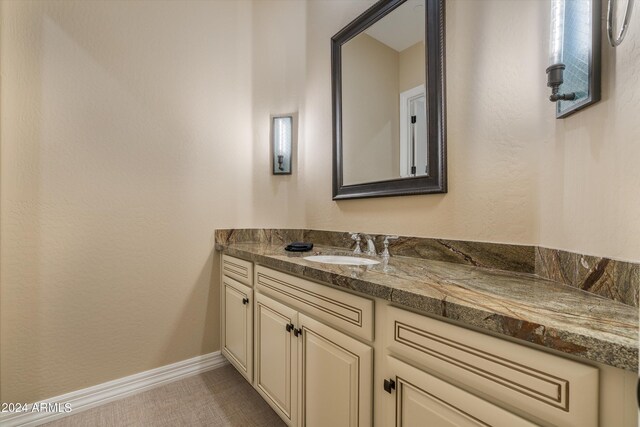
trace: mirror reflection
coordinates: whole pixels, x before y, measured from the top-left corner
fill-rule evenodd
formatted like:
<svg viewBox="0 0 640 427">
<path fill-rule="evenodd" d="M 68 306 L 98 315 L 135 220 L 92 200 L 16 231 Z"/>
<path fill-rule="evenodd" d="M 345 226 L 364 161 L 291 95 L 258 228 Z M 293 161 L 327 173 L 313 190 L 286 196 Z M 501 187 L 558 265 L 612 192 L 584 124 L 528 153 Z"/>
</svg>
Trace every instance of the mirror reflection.
<svg viewBox="0 0 640 427">
<path fill-rule="evenodd" d="M 348 185 L 428 175 L 427 138 L 427 107 L 425 89 L 425 17 L 424 0 L 408 0 L 368 28 L 342 45 L 341 57 L 342 101 L 343 184 Z"/>
</svg>

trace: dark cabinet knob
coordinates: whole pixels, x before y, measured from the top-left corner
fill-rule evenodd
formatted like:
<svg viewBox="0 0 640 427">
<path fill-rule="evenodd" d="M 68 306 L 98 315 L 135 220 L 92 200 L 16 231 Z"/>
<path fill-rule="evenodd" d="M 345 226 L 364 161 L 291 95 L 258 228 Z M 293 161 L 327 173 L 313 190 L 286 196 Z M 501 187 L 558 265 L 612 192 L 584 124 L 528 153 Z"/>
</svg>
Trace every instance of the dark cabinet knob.
<svg viewBox="0 0 640 427">
<path fill-rule="evenodd" d="M 245 305 L 249 303 L 249 299 L 247 298 L 243 298 L 242 303 Z"/>
<path fill-rule="evenodd" d="M 294 325 L 292 324 L 287 324 L 286 327 L 286 331 L 288 332 L 292 332 L 290 331 L 294 330 Z"/>
<path fill-rule="evenodd" d="M 392 393 L 392 390 L 395 389 L 395 381 L 392 379 L 386 379 L 385 378 L 383 387 L 386 392 L 391 393 Z"/>
<path fill-rule="evenodd" d="M 297 337 L 302 335 L 302 329 L 300 328 L 296 329 L 293 329 L 294 335 Z"/>
</svg>

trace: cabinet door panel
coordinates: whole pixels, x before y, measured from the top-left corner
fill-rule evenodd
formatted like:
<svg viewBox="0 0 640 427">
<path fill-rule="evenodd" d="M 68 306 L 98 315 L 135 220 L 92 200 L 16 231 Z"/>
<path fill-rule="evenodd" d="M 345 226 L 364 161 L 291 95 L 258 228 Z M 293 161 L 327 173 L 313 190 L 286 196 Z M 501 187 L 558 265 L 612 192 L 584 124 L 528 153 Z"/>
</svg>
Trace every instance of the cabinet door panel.
<svg viewBox="0 0 640 427">
<path fill-rule="evenodd" d="M 394 425 L 398 427 L 455 427 L 491 426 L 500 427 L 533 427 L 535 424 L 488 402 L 414 367 L 387 355 L 387 366 L 392 378 L 395 382 L 395 389 L 387 398 L 387 425 Z"/>
<path fill-rule="evenodd" d="M 287 331 L 287 325 L 295 325 L 297 321 L 297 312 L 261 294 L 256 294 L 255 323 L 255 356 L 256 360 L 255 373 L 255 386 L 258 391 L 285 421 L 291 425 L 295 425 L 295 413 L 297 409 L 297 383 L 296 379 L 297 365 L 297 341 L 292 332 Z"/>
<path fill-rule="evenodd" d="M 372 360 L 373 352 L 372 348 L 350 337 L 301 314 L 299 316 L 302 332 L 302 345 L 300 353 L 301 407 L 301 426 L 310 427 L 370 426 L 372 422 Z"/>
<path fill-rule="evenodd" d="M 228 277 L 223 276 L 223 323 L 222 351 L 227 358 L 238 370 L 243 375 L 250 381 L 252 380 L 252 315 L 251 302 L 253 298 L 253 290 L 249 287 L 242 284 Z"/>
</svg>

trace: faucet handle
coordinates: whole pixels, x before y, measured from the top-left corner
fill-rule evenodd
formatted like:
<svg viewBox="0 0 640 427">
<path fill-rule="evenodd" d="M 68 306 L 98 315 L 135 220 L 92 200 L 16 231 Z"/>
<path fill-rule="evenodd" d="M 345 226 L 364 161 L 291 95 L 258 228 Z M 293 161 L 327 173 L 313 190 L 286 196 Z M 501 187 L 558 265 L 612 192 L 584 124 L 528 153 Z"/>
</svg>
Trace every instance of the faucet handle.
<svg viewBox="0 0 640 427">
<path fill-rule="evenodd" d="M 385 238 L 383 243 L 386 245 L 388 245 L 390 240 L 395 240 L 399 238 L 399 236 L 397 235 L 387 235 Z"/>
<path fill-rule="evenodd" d="M 399 238 L 399 236 L 395 235 L 387 235 L 383 241 L 384 249 L 381 255 L 382 257 L 387 258 L 391 256 L 389 250 L 388 251 L 389 241 L 391 240 L 395 240 Z"/>
</svg>

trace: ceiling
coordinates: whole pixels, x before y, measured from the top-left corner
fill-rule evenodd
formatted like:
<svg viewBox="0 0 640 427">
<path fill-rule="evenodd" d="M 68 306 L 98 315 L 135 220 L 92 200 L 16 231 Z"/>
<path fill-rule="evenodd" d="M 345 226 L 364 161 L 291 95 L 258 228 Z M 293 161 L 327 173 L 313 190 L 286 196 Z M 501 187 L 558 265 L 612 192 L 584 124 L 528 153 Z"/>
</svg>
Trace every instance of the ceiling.
<svg viewBox="0 0 640 427">
<path fill-rule="evenodd" d="M 397 51 L 402 51 L 416 43 L 424 40 L 425 28 L 425 10 L 424 6 L 425 0 L 408 0 L 365 31 L 365 33 Z"/>
</svg>

